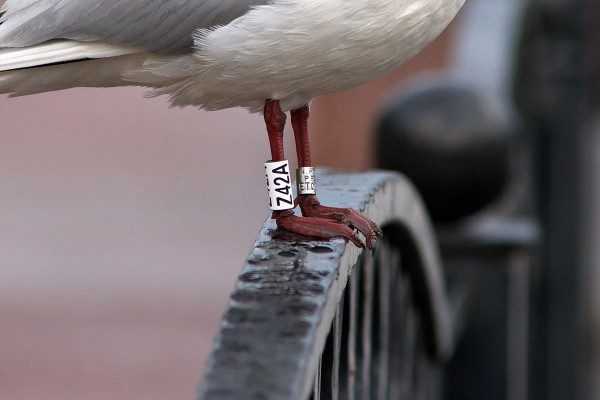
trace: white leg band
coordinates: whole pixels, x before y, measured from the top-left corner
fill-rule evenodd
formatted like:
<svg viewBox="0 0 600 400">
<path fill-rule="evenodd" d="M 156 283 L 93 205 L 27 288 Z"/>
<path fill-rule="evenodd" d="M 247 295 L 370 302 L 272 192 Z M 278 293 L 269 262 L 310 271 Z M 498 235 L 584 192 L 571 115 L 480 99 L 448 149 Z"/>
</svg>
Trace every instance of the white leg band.
<svg viewBox="0 0 600 400">
<path fill-rule="evenodd" d="M 286 160 L 276 162 L 269 161 L 264 164 L 265 168 L 270 210 L 280 211 L 294 208 L 293 190 L 292 192 L 289 162 Z"/>
<path fill-rule="evenodd" d="M 298 195 L 311 194 L 316 194 L 316 193 L 315 167 L 301 167 L 296 170 L 296 178 L 298 193 Z"/>
</svg>

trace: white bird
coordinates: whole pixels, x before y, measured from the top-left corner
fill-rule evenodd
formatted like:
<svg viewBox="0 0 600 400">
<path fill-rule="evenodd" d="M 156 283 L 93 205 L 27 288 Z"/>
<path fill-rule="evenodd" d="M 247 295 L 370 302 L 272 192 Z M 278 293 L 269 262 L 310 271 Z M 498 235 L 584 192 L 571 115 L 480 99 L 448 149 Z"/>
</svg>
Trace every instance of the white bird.
<svg viewBox="0 0 600 400">
<path fill-rule="evenodd" d="M 154 88 L 150 95 L 168 95 L 174 106 L 191 105 L 210 110 L 241 106 L 253 112 L 264 112 L 273 161 L 283 160 L 283 129 L 286 118 L 285 111 L 290 111 L 295 136 L 299 167 L 311 167 L 307 127 L 310 99 L 322 94 L 347 89 L 365 83 L 404 63 L 439 35 L 461 8 L 465 0 L 0 0 L 0 93 L 23 95 L 80 86 L 102 87 L 136 85 Z M 372 249 L 381 230 L 365 216 L 351 209 L 339 209 L 320 205 L 315 194 L 299 194 L 295 202 L 300 205 L 303 217 L 294 215 L 293 210 L 272 211 L 279 227 L 301 234 L 323 238 L 342 236 L 361 246 L 356 229 L 365 236 L 367 248 Z"/>
</svg>

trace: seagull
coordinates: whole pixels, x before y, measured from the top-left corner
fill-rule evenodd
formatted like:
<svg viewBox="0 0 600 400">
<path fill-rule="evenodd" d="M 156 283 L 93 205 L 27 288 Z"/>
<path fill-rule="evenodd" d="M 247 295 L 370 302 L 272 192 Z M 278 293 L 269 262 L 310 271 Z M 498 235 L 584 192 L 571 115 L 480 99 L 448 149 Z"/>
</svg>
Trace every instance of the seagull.
<svg viewBox="0 0 600 400">
<path fill-rule="evenodd" d="M 135 85 L 150 88 L 149 96 L 167 95 L 172 106 L 194 106 L 209 111 L 241 106 L 252 112 L 263 113 L 272 159 L 265 165 L 272 215 L 278 227 L 298 234 L 325 239 L 342 236 L 360 247 L 374 248 L 381 229 L 367 217 L 353 209 L 329 207 L 320 204 L 316 194 L 307 127 L 310 101 L 316 96 L 347 89 L 366 83 L 399 66 L 417 53 L 442 32 L 463 5 L 465 0 L 0 0 L 0 92 L 16 96 L 77 87 L 109 87 Z M 283 147 L 283 131 L 286 120 L 289 111 L 296 143 L 298 195 L 293 199 Z M 300 206 L 301 216 L 294 213 L 295 206 Z M 358 236 L 359 231 L 365 239 L 364 245 Z"/>
</svg>

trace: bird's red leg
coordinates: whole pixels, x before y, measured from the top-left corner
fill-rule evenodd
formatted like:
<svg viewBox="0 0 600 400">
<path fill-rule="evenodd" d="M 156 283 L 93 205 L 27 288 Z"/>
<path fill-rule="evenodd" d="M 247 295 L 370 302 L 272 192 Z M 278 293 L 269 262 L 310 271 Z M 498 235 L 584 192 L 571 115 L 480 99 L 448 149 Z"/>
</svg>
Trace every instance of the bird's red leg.
<svg viewBox="0 0 600 400">
<path fill-rule="evenodd" d="M 303 216 L 316 219 L 325 219 L 335 221 L 351 228 L 355 228 L 365 236 L 367 247 L 372 251 L 378 235 L 382 237 L 382 231 L 376 224 L 364 215 L 351 208 L 339 208 L 322 206 L 317 198 L 315 194 L 299 194 L 297 201 L 301 209 Z M 311 160 L 308 129 L 309 106 L 305 106 L 291 111 L 291 120 L 294 133 L 299 167 L 307 167 L 311 166 Z"/>
<path fill-rule="evenodd" d="M 335 236 L 339 236 L 347 238 L 360 247 L 362 246 L 359 237 L 349 226 L 340 223 L 334 220 L 321 218 L 310 218 L 295 216 L 293 210 L 285 210 L 283 211 L 273 211 L 272 218 L 276 220 L 278 227 L 296 233 L 304 235 L 328 239 Z M 269 99 L 265 102 L 264 117 L 267 129 L 271 151 L 272 161 L 282 161 L 284 158 L 283 141 L 283 130 L 285 125 L 286 117 L 280 108 L 279 101 Z"/>
<path fill-rule="evenodd" d="M 265 101 L 264 113 L 264 117 L 268 135 L 270 146 L 272 161 L 280 161 L 284 160 L 283 133 L 286 121 L 286 114 L 281 110 L 279 102 L 280 101 L 269 99 Z"/>
</svg>

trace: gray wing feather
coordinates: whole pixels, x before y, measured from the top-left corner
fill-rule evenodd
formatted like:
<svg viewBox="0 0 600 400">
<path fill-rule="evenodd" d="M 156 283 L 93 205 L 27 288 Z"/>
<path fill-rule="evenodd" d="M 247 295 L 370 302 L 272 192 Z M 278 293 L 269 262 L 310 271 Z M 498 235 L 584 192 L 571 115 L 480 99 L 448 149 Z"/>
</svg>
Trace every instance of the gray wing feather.
<svg viewBox="0 0 600 400">
<path fill-rule="evenodd" d="M 225 25 L 244 14 L 253 6 L 269 3 L 272 0 L 7 0 L 0 11 L 3 15 L 0 20 L 0 47 L 20 47 L 33 45 L 54 39 L 93 40 L 128 45 L 162 53 L 182 52 L 190 49 L 193 43 L 192 36 L 193 31 L 200 28 L 209 28 L 219 25 Z"/>
</svg>

